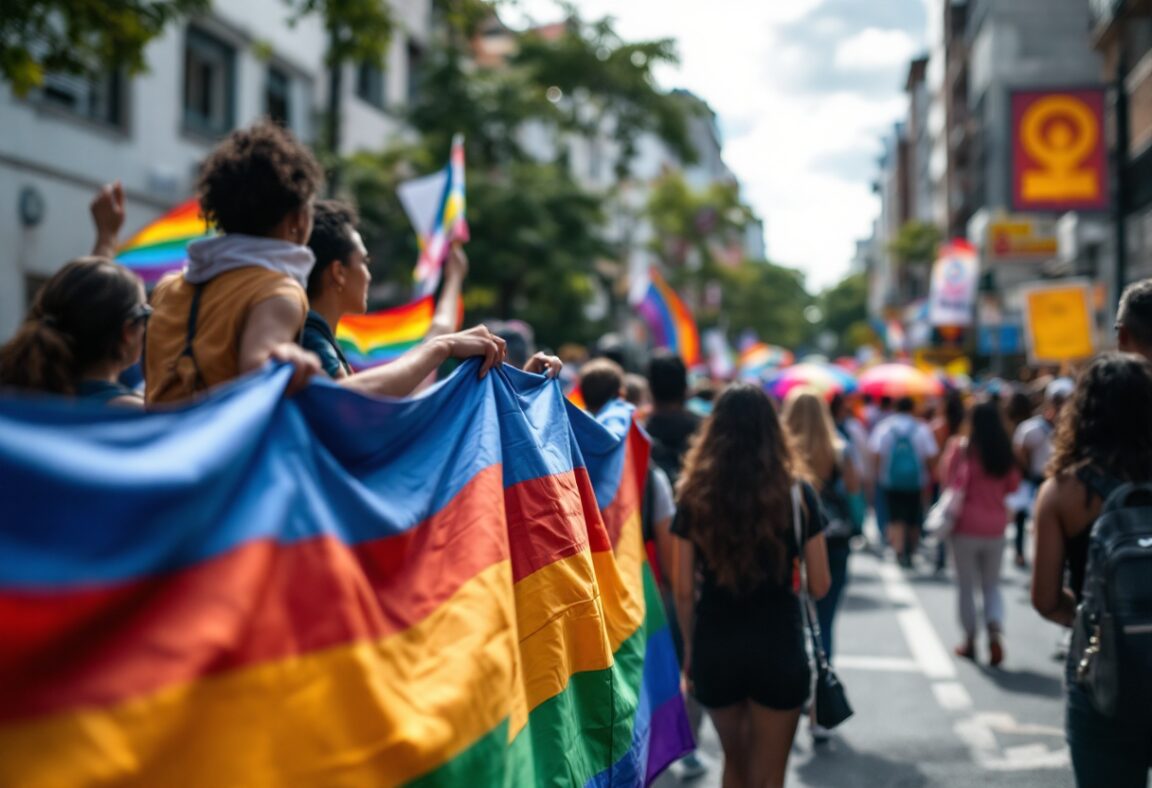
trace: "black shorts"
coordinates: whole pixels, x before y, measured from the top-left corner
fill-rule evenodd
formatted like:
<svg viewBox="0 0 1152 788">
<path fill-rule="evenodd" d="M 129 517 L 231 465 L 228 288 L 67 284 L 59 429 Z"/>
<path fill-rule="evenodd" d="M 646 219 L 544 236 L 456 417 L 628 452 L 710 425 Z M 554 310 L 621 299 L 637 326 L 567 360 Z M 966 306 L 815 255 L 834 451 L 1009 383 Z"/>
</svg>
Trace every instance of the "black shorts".
<svg viewBox="0 0 1152 788">
<path fill-rule="evenodd" d="M 917 529 L 921 528 L 924 521 L 923 496 L 921 491 L 885 490 L 886 501 L 888 508 L 888 521 L 901 523 L 908 527 Z"/>
<path fill-rule="evenodd" d="M 811 676 L 798 605 L 794 597 L 791 601 L 792 608 L 743 617 L 722 615 L 717 618 L 702 610 L 697 618 L 690 671 L 696 700 L 705 708 L 723 708 L 747 700 L 771 709 L 785 711 L 801 707 L 808 698 Z"/>
</svg>

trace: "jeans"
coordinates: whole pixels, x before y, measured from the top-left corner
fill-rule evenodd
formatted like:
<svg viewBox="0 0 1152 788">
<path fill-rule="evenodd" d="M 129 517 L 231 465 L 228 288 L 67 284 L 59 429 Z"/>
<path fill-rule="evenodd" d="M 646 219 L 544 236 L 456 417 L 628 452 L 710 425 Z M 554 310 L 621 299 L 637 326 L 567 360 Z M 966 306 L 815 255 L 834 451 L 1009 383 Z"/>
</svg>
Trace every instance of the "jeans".
<svg viewBox="0 0 1152 788">
<path fill-rule="evenodd" d="M 850 548 L 848 539 L 834 538 L 827 541 L 827 549 L 831 580 L 829 591 L 824 597 L 816 602 L 817 618 L 821 633 L 822 644 L 829 660 L 832 661 L 833 649 L 833 635 L 834 617 L 847 582 Z"/>
<path fill-rule="evenodd" d="M 1117 719 L 1105 717 L 1097 712 L 1086 695 L 1076 685 L 1069 685 L 1067 692 L 1066 717 L 1066 734 L 1070 749 L 1078 788 L 1145 788 L 1148 784 L 1149 770 L 1152 765 L 1152 714 L 1145 714 L 1139 719 Z"/>
<path fill-rule="evenodd" d="M 886 541 L 886 537 L 888 521 L 888 510 L 886 494 L 878 484 L 875 489 L 874 502 L 874 508 L 876 524 L 881 540 L 881 547 Z"/>
<path fill-rule="evenodd" d="M 963 628 L 968 639 L 974 637 L 977 630 L 977 616 L 975 594 L 977 584 L 981 588 L 983 599 L 983 609 L 985 624 L 990 631 L 1001 632 L 1003 624 L 1003 603 L 1000 587 L 1000 575 L 1005 541 L 1003 537 L 990 538 L 955 535 L 952 540 L 957 587 L 959 616 Z"/>
</svg>

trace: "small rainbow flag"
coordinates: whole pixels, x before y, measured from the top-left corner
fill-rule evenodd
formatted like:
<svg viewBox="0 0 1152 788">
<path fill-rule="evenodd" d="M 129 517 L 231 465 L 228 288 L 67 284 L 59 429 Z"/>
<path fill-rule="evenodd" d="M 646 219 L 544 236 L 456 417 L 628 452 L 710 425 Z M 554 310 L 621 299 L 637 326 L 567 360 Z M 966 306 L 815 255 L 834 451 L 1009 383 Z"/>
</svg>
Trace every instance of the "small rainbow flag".
<svg viewBox="0 0 1152 788">
<path fill-rule="evenodd" d="M 198 200 L 193 198 L 182 203 L 141 229 L 122 246 L 115 260 L 133 271 L 147 284 L 153 284 L 166 274 L 184 267 L 186 259 L 186 249 L 189 242 L 213 236 L 212 231 L 202 216 Z"/>
<path fill-rule="evenodd" d="M 346 315 L 340 321 L 336 330 L 337 340 L 353 369 L 359 370 L 390 362 L 421 342 L 431 328 L 435 306 L 433 296 L 429 295 L 402 306 L 360 315 Z"/>
<path fill-rule="evenodd" d="M 633 290 L 633 304 L 650 329 L 654 344 L 658 347 L 666 347 L 675 351 L 689 368 L 701 364 L 700 339 L 698 330 L 690 310 L 655 267 L 649 269 L 647 276 L 647 287 L 643 289 L 637 288 Z"/>
<path fill-rule="evenodd" d="M 433 294 L 439 286 L 443 265 L 452 243 L 468 241 L 469 231 L 466 218 L 465 177 L 465 156 L 463 135 L 457 134 L 453 138 L 449 162 L 440 172 L 405 182 L 398 190 L 399 197 L 417 233 L 421 253 L 414 272 L 417 296 Z"/>
<path fill-rule="evenodd" d="M 744 343 L 739 355 L 738 364 L 740 377 L 744 379 L 760 379 L 779 368 L 788 366 L 794 363 L 794 355 L 785 348 L 768 344 L 757 340 L 752 340 Z"/>
</svg>

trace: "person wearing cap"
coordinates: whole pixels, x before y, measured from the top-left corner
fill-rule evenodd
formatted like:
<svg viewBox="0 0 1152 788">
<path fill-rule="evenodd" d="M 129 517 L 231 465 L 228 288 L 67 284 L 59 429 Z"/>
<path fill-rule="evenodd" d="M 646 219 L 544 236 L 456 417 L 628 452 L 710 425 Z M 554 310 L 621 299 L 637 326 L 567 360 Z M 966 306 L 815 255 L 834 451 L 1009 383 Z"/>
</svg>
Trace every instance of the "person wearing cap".
<svg viewBox="0 0 1152 788">
<path fill-rule="evenodd" d="M 1036 491 L 1045 478 L 1045 471 L 1051 455 L 1053 435 L 1060 412 L 1074 390 L 1074 384 L 1071 379 L 1062 377 L 1052 380 L 1045 389 L 1045 398 L 1040 413 L 1022 422 L 1017 428 L 1013 437 L 1013 446 L 1024 477 L 1030 487 L 1029 499 L 1033 498 Z M 1017 515 L 1016 565 L 1022 567 L 1027 565 L 1022 535 L 1031 505 L 1031 499 L 1028 508 Z"/>
<path fill-rule="evenodd" d="M 1139 354 L 1152 361 L 1152 277 L 1130 285 L 1123 293 L 1118 310 L 1115 326 L 1117 333 L 1119 351 Z"/>
</svg>

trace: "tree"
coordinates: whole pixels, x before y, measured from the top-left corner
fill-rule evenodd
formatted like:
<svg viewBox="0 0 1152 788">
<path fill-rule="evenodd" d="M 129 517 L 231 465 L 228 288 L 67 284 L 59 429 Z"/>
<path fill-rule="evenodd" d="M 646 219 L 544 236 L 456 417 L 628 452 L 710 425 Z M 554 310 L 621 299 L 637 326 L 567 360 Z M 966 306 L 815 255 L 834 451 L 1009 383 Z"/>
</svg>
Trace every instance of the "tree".
<svg viewBox="0 0 1152 788">
<path fill-rule="evenodd" d="M 817 297 L 816 302 L 823 316 L 820 329 L 829 331 L 837 337 L 836 353 L 841 354 L 853 352 L 861 344 L 868 343 L 860 341 L 869 335 L 867 307 L 868 287 L 867 275 L 862 273 L 847 276 L 835 285 L 824 290 Z"/>
<path fill-rule="evenodd" d="M 715 279 L 721 266 L 739 264 L 741 259 L 732 260 L 731 251 L 734 247 L 742 254 L 743 237 L 748 226 L 755 218 L 751 209 L 742 202 L 736 182 L 715 182 L 702 190 L 693 190 L 678 171 L 670 171 L 654 183 L 645 212 L 656 234 L 649 247 L 672 269 L 690 269 L 700 285 Z"/>
<path fill-rule="evenodd" d="M 804 309 L 813 302 L 805 287 L 803 274 L 799 271 L 762 261 L 745 263 L 736 268 L 720 268 L 723 305 L 721 312 L 727 322 L 727 327 L 733 335 L 750 328 L 764 341 L 793 348 L 799 347 L 807 342 L 811 329 L 803 316 Z M 700 322 L 706 326 L 719 316 L 702 313 Z"/>
<path fill-rule="evenodd" d="M 75 74 L 94 72 L 109 68 L 123 67 L 132 72 L 145 70 L 144 50 L 147 44 L 162 32 L 165 26 L 178 18 L 207 11 L 211 0 L 5 0 L 0 17 L 0 77 L 8 81 L 17 95 L 21 96 L 43 83 L 45 75 L 52 72 Z"/>
<path fill-rule="evenodd" d="M 917 220 L 910 220 L 901 227 L 897 236 L 889 245 L 889 250 L 900 265 L 929 265 L 935 261 L 943 236 L 937 225 Z"/>
</svg>

